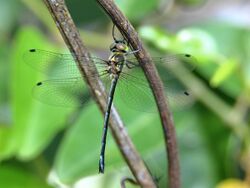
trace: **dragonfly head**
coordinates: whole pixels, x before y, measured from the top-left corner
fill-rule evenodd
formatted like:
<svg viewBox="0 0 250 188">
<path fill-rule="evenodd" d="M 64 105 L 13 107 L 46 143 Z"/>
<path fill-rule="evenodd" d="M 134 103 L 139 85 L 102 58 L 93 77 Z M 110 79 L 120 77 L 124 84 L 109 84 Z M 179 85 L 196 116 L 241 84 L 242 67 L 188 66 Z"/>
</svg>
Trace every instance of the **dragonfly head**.
<svg viewBox="0 0 250 188">
<path fill-rule="evenodd" d="M 125 53 L 129 50 L 128 45 L 127 45 L 125 40 L 115 40 L 110 46 L 110 51 L 113 52 L 120 52 Z"/>
</svg>

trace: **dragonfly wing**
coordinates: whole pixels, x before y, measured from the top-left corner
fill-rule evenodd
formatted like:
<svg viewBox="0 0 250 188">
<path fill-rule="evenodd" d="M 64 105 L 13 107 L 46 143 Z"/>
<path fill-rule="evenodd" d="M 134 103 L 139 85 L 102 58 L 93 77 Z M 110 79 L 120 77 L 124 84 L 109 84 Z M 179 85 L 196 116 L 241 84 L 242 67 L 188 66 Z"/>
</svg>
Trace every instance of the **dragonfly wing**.
<svg viewBox="0 0 250 188">
<path fill-rule="evenodd" d="M 31 49 L 27 51 L 24 54 L 23 58 L 26 64 L 27 64 L 31 67 L 47 75 L 52 78 L 56 78 L 75 77 L 79 77 L 80 75 L 77 65 L 75 62 L 75 58 L 70 54 L 66 54 L 56 53 L 44 50 L 36 49 Z M 94 63 L 92 64 L 85 64 L 82 66 L 95 66 L 95 65 L 100 69 L 104 69 L 106 66 L 106 61 L 103 60 L 99 58 L 93 57 L 91 57 L 90 60 L 94 61 Z M 83 61 L 88 61 L 89 57 L 86 57 L 82 56 Z M 92 75 L 95 76 L 97 75 Z"/>
<path fill-rule="evenodd" d="M 74 78 L 60 79 L 48 80 L 40 82 L 38 82 L 36 86 L 34 86 L 33 90 L 33 94 L 34 98 L 46 104 L 58 106 L 71 107 L 79 107 L 85 104 L 90 98 L 91 97 L 88 91 L 88 89 L 83 80 L 81 77 L 76 77 Z"/>
<path fill-rule="evenodd" d="M 75 58 L 70 54 L 64 54 L 56 53 L 44 50 L 36 49 L 32 49 L 25 52 L 23 57 L 25 62 L 31 67 L 47 75 L 49 80 L 46 80 L 42 82 L 38 82 L 36 86 L 33 89 L 33 96 L 38 100 L 46 104 L 58 106 L 75 107 L 84 105 L 90 97 L 89 92 L 87 92 L 87 88 L 75 62 Z M 94 79 L 98 76 L 106 78 L 107 72 L 107 62 L 99 58 L 93 57 L 90 58 L 82 56 L 81 59 L 86 62 L 89 60 L 94 61 L 94 63 L 89 65 L 88 63 L 82 65 L 85 66 L 95 66 L 98 72 L 90 74 L 90 79 Z M 108 84 L 107 79 L 103 79 L 107 82 Z"/>
<path fill-rule="evenodd" d="M 124 103 L 126 105 L 133 109 L 140 111 L 147 112 L 155 112 L 156 108 L 153 95 L 147 82 L 144 81 L 141 77 L 138 79 L 135 74 L 126 74 L 122 73 L 118 82 L 117 89 L 116 94 L 117 92 L 117 98 L 119 97 Z"/>
<path fill-rule="evenodd" d="M 125 67 L 122 73 L 121 72 L 121 77 L 118 83 L 118 87 L 117 92 L 121 97 L 124 102 L 132 108 L 141 111 L 151 112 L 156 110 L 156 108 L 153 94 L 144 74 L 140 66 L 135 66 L 131 68 Z M 172 109 L 176 110 L 188 105 L 192 101 L 192 97 L 191 93 L 187 91 L 187 89 L 180 84 L 177 79 L 167 77 L 167 79 L 163 80 L 164 84 L 163 88 L 165 92 L 166 99 Z M 162 72 L 165 69 L 161 69 Z M 163 74 L 167 74 L 164 71 Z M 175 75 L 170 75 L 173 76 Z"/>
<path fill-rule="evenodd" d="M 176 79 L 176 72 L 175 72 L 178 67 L 183 66 L 189 71 L 193 71 L 195 69 L 195 65 L 197 61 L 195 57 L 189 54 L 173 54 L 175 55 L 170 55 L 163 57 L 152 57 L 152 62 L 150 62 L 155 64 L 163 82 L 166 81 L 174 79 Z M 127 58 L 127 67 L 131 69 L 138 67 L 140 67 L 140 65 L 135 57 L 131 57 L 133 58 Z M 147 63 L 151 63 L 149 62 L 144 62 Z"/>
</svg>

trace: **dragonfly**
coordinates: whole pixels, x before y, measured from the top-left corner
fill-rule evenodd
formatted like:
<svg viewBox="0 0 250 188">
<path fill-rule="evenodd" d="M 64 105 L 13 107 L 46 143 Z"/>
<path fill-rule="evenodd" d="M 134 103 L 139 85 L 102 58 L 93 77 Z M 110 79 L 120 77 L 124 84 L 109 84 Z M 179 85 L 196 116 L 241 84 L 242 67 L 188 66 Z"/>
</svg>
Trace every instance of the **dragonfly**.
<svg viewBox="0 0 250 188">
<path fill-rule="evenodd" d="M 101 148 L 99 160 L 99 173 L 104 173 L 105 163 L 105 155 L 106 141 L 111 108 L 113 103 L 115 91 L 127 105 L 133 108 L 145 111 L 154 103 L 154 99 L 147 81 L 139 63 L 134 54 L 140 50 L 131 51 L 127 40 L 123 39 L 117 39 L 114 34 L 114 28 L 113 26 L 112 35 L 114 41 L 110 46 L 110 55 L 108 59 L 104 59 L 96 57 L 81 57 L 85 62 L 91 60 L 95 63 L 92 65 L 86 64 L 81 66 L 93 66 L 97 67 L 97 73 L 93 73 L 93 78 L 99 77 L 109 89 L 106 109 L 103 126 L 101 144 Z M 76 57 L 71 54 L 64 54 L 38 49 L 29 49 L 24 54 L 24 61 L 31 67 L 47 75 L 50 79 L 38 82 L 33 89 L 33 96 L 38 100 L 47 104 L 59 106 L 71 106 L 76 107 L 86 105 L 90 96 L 85 94 L 87 89 L 75 62 Z M 188 70 L 192 71 L 194 67 L 191 63 L 196 60 L 191 54 L 176 54 L 163 57 L 153 57 L 151 63 L 153 62 L 161 66 L 160 71 L 164 71 L 164 77 L 163 75 L 164 84 L 168 91 L 167 96 L 168 100 L 178 101 L 188 100 L 190 93 L 185 90 L 170 86 L 175 74 L 170 70 L 184 62 L 187 66 Z M 167 65 L 168 69 L 162 67 Z"/>
</svg>

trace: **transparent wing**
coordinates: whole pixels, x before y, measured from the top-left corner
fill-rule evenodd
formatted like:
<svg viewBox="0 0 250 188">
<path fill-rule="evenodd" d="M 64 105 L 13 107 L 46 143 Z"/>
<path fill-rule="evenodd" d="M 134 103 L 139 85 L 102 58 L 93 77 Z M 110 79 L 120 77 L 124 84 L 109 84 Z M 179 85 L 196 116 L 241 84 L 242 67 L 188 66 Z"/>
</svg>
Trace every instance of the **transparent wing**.
<svg viewBox="0 0 250 188">
<path fill-rule="evenodd" d="M 153 62 L 156 66 L 160 75 L 161 75 L 161 79 L 165 81 L 174 79 L 176 78 L 175 73 L 175 69 L 178 69 L 179 66 L 183 66 L 190 71 L 192 71 L 196 68 L 195 67 L 197 61 L 195 57 L 189 54 L 176 54 L 174 55 L 170 55 L 163 57 L 152 57 L 152 64 Z M 134 57 L 129 57 L 126 59 L 127 63 L 127 68 L 131 69 L 135 68 L 140 67 L 140 66 L 137 59 Z M 163 68 L 163 67 L 167 67 L 168 68 Z M 150 62 L 146 62 L 144 63 L 148 63 Z"/>
<path fill-rule="evenodd" d="M 34 86 L 33 90 L 33 94 L 34 98 L 46 104 L 48 104 L 58 106 L 75 107 L 79 107 L 83 105 L 90 99 L 90 95 L 87 87 L 84 83 L 83 79 L 80 77 L 76 77 L 74 78 L 60 79 L 48 80 L 40 82 L 38 82 L 36 86 Z"/>
<path fill-rule="evenodd" d="M 58 106 L 75 107 L 83 106 L 90 97 L 88 90 L 75 63 L 74 57 L 70 54 L 64 54 L 56 53 L 44 50 L 36 49 L 32 49 L 25 52 L 23 57 L 26 64 L 39 71 L 47 75 L 49 79 L 38 83 L 33 89 L 33 94 L 34 98 L 46 104 Z M 92 65 L 82 65 L 85 66 L 96 66 L 99 72 L 92 76 L 94 77 L 98 75 L 99 76 L 106 77 L 107 72 L 106 70 L 107 62 L 99 58 L 91 57 L 91 60 L 96 63 Z M 82 59 L 87 61 L 89 59 L 86 57 L 81 57 Z"/>
<path fill-rule="evenodd" d="M 153 94 L 150 87 L 140 66 L 135 58 L 128 59 L 128 66 L 125 66 L 123 71 L 120 77 L 117 88 L 117 93 L 127 105 L 134 109 L 141 111 L 151 112 L 156 110 L 156 107 Z M 194 66 L 191 61 L 197 60 L 192 56 L 184 54 L 180 54 L 164 57 L 153 57 L 152 59 L 156 65 L 159 72 L 164 85 L 164 87 L 166 99 L 172 109 L 181 109 L 185 106 L 189 105 L 193 100 L 192 94 L 186 90 L 176 78 L 175 74 L 175 70 L 181 65 L 186 67 L 190 71 L 194 70 Z"/>
<path fill-rule="evenodd" d="M 156 108 L 153 95 L 147 82 L 145 81 L 140 77 L 141 78 L 134 76 L 136 75 L 125 74 L 121 74 L 117 86 L 115 99 L 118 98 L 127 106 L 131 108 L 139 111 L 148 112 L 155 112 Z"/>
<path fill-rule="evenodd" d="M 139 111 L 150 112 L 155 112 L 156 110 L 156 106 L 155 102 L 154 97 L 150 88 L 146 81 L 139 80 L 133 77 L 130 77 L 126 76 L 126 78 L 121 78 L 119 81 L 117 88 L 117 96 L 121 98 L 124 103 L 131 108 Z M 191 104 L 193 100 L 191 93 L 187 91 L 184 87 L 179 86 L 177 87 L 173 87 L 173 83 L 172 85 L 168 87 L 164 87 L 165 94 L 167 103 L 169 104 L 172 110 L 180 110 L 187 106 Z M 178 85 L 179 83 L 174 82 Z"/>
<path fill-rule="evenodd" d="M 30 49 L 24 53 L 23 58 L 26 64 L 27 64 L 31 67 L 47 75 L 52 78 L 71 77 L 75 77 L 80 76 L 80 74 L 76 64 L 74 58 L 71 54 L 64 54 L 56 53 L 44 50 L 36 49 Z M 82 66 L 96 66 L 101 69 L 103 69 L 106 65 L 106 61 L 99 58 L 93 57 L 91 57 L 91 60 L 95 62 L 95 65 L 92 65 L 86 64 Z M 81 57 L 84 61 L 88 61 L 88 57 Z"/>
<path fill-rule="evenodd" d="M 24 54 L 24 61 L 33 68 L 57 79 L 48 80 L 37 83 L 33 90 L 33 94 L 35 98 L 44 103 L 59 106 L 64 106 L 75 107 L 84 105 L 90 97 L 88 90 L 78 71 L 77 67 L 71 54 L 65 54 L 55 53 L 43 50 L 33 49 Z M 132 108 L 142 111 L 155 111 L 154 98 L 140 66 L 135 58 L 128 58 L 126 66 L 125 65 L 122 73 L 121 73 L 117 88 L 117 95 L 120 96 L 125 103 Z M 164 87 L 167 91 L 167 98 L 170 103 L 179 104 L 184 104 L 189 100 L 190 95 L 183 87 L 177 88 L 175 82 L 171 79 L 174 78 L 173 67 L 176 68 L 178 64 L 189 61 L 195 61 L 194 57 L 184 54 L 176 55 L 164 57 L 154 57 L 153 60 L 158 66 L 163 66 L 167 65 L 167 69 L 163 68 L 159 69 L 161 76 L 163 77 Z M 104 82 L 107 88 L 109 88 L 111 82 L 106 70 L 107 62 L 104 60 L 97 58 L 90 58 L 94 61 L 98 68 L 99 73 L 98 74 Z M 190 63 L 189 70 L 193 70 L 194 67 Z"/>
</svg>

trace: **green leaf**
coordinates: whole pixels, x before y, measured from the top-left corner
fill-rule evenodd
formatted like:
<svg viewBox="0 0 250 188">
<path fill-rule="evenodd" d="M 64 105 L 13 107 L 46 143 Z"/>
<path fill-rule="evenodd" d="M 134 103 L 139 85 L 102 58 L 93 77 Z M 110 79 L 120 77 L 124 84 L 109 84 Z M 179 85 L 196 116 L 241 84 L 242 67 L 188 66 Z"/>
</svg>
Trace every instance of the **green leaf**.
<svg viewBox="0 0 250 188">
<path fill-rule="evenodd" d="M 72 109 L 65 109 L 57 107 L 52 107 L 41 103 L 34 100 L 31 94 L 32 92 L 32 87 L 41 79 L 41 75 L 36 71 L 26 65 L 23 61 L 23 54 L 26 50 L 37 47 L 43 49 L 48 49 L 48 43 L 46 39 L 36 28 L 25 28 L 18 31 L 14 48 L 12 55 L 12 69 L 11 92 L 12 93 L 11 100 L 11 106 L 13 117 L 13 123 L 7 143 L 6 150 L 11 151 L 12 155 L 16 155 L 18 158 L 27 160 L 35 157 L 45 148 L 58 131 L 63 128 L 66 116 Z"/>
<path fill-rule="evenodd" d="M 181 172 L 185 176 L 182 176 L 182 182 L 185 187 L 199 187 L 201 184 L 203 188 L 207 188 L 214 187 L 213 185 L 215 184 L 217 176 L 217 170 L 214 164 L 213 156 L 214 152 L 213 148 L 208 148 L 206 138 L 210 137 L 207 126 L 203 126 L 203 122 L 205 117 L 207 117 L 206 111 L 199 110 L 198 108 L 192 108 L 184 112 L 176 113 L 174 117 L 175 121 L 175 125 L 177 128 L 177 137 L 179 149 L 180 162 Z M 209 119 L 206 119 L 207 124 L 204 125 L 210 125 L 213 121 Z M 192 173 L 190 173 L 190 168 L 191 170 Z"/>
<path fill-rule="evenodd" d="M 198 59 L 197 64 L 204 64 L 213 59 L 218 59 L 217 47 L 216 43 L 212 37 L 206 32 L 196 28 L 189 28 L 181 30 L 175 35 L 171 34 L 164 30 L 156 27 L 147 26 L 139 27 L 139 33 L 141 37 L 152 45 L 159 50 L 163 52 L 169 53 L 186 53 L 191 54 Z"/>
<path fill-rule="evenodd" d="M 92 174 L 96 174 L 98 171 L 98 166 L 100 143 L 101 134 L 102 126 L 102 118 L 99 111 L 95 105 L 91 105 L 85 109 L 81 112 L 80 116 L 75 123 L 67 132 L 61 144 L 56 157 L 55 164 L 55 169 L 57 174 L 62 181 L 67 183 L 72 182 L 84 176 Z"/>
<path fill-rule="evenodd" d="M 198 57 L 199 59 L 203 56 L 208 56 L 210 57 L 217 53 L 217 46 L 216 42 L 209 33 L 197 28 L 188 28 L 181 30 L 177 33 L 176 38 L 176 39 L 174 47 L 176 47 L 175 51 L 183 52 L 192 54 L 196 56 L 200 54 L 201 54 L 201 57 Z"/>
<path fill-rule="evenodd" d="M 125 0 L 127 1 L 121 0 L 116 0 L 116 2 L 124 14 L 128 16 L 129 20 L 136 21 L 138 21 L 142 19 L 157 9 L 159 2 L 159 0 L 147 0 L 147 2 L 146 2 L 143 0 L 135 0 L 137 1 L 131 0 Z M 140 9 L 138 12 L 138 8 Z"/>
<path fill-rule="evenodd" d="M 47 188 L 51 187 L 47 185 L 46 182 L 41 180 L 40 177 L 37 176 L 32 172 L 20 165 L 19 167 L 17 164 L 2 164 L 0 170 L 0 187 L 9 188 L 18 188 L 22 187 L 29 188 Z"/>
<path fill-rule="evenodd" d="M 223 83 L 226 80 L 235 74 L 235 73 L 237 66 L 237 62 L 233 59 L 229 59 L 222 62 L 222 63 L 218 68 L 212 77 L 210 82 L 212 86 L 217 87 Z"/>
<path fill-rule="evenodd" d="M 140 27 L 138 33 L 139 31 L 140 36 L 149 42 L 153 44 L 158 48 L 161 50 L 165 51 L 170 50 L 173 44 L 173 35 L 172 37 L 165 32 L 161 29 L 149 26 L 143 26 L 145 27 Z"/>
<path fill-rule="evenodd" d="M 60 179 L 65 183 L 72 183 L 81 178 L 98 173 L 98 165 L 101 142 L 101 138 L 103 123 L 103 118 L 95 106 L 89 106 L 89 108 L 83 110 L 81 116 L 76 123 L 67 133 L 58 152 L 55 163 L 55 170 Z M 145 154 L 150 153 L 153 149 L 157 148 L 163 144 L 160 122 L 157 114 L 142 113 L 129 108 L 127 106 L 120 98 L 119 96 L 114 96 L 117 100 L 115 101 L 121 115 L 137 148 L 141 153 Z M 116 145 L 109 131 L 107 142 L 106 153 L 105 157 L 106 163 L 105 173 L 108 173 L 125 165 L 119 150 Z M 144 139 L 149 138 L 151 139 Z"/>
</svg>

